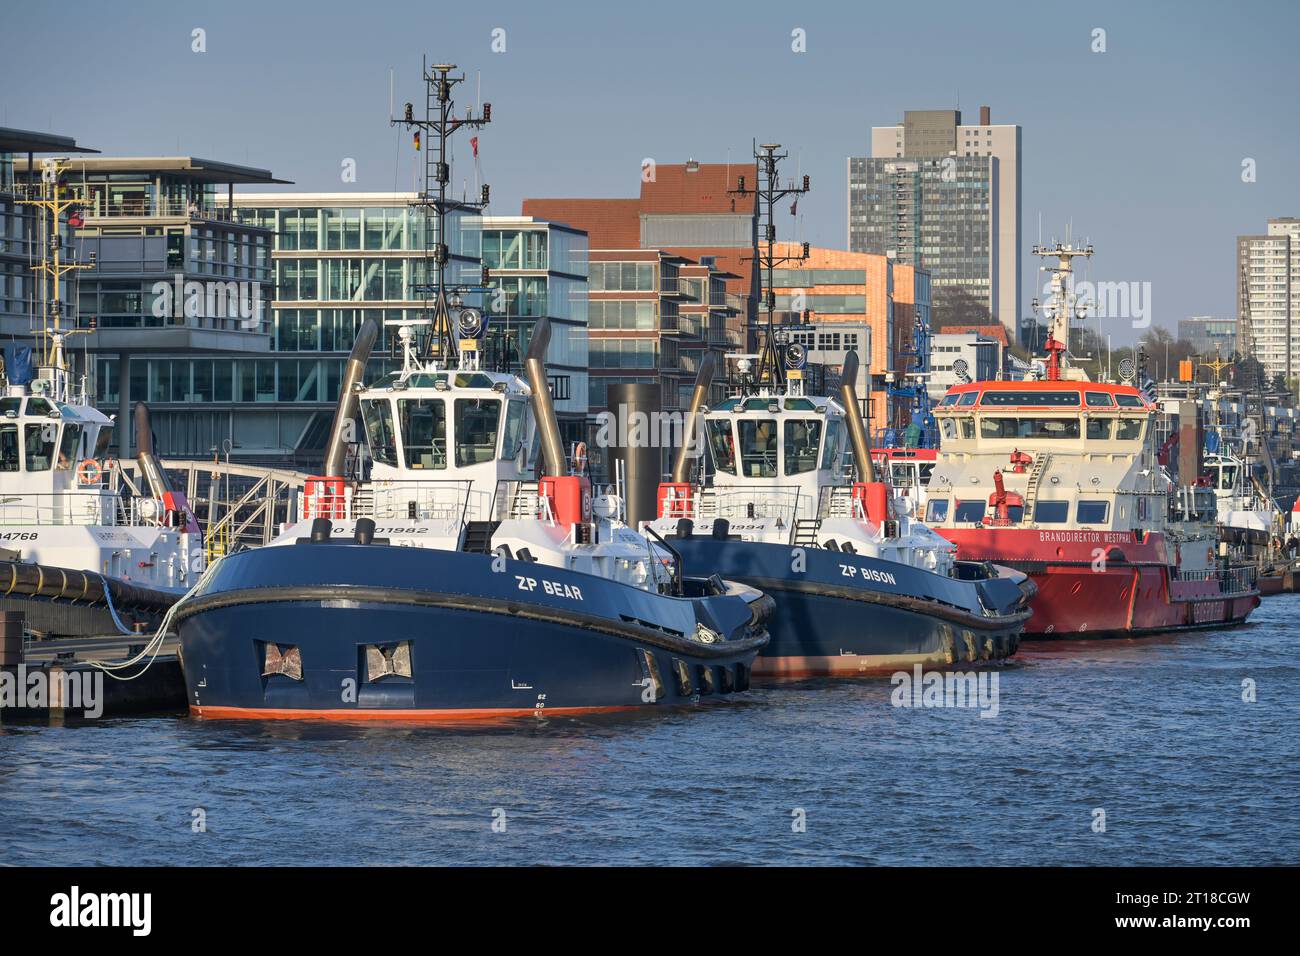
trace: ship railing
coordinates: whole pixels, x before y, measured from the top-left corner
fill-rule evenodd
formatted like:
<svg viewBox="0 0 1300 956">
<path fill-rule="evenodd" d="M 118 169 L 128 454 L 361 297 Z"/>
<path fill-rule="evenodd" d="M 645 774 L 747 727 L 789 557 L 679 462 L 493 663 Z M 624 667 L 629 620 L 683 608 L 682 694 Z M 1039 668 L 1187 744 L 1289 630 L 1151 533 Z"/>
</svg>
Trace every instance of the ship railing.
<svg viewBox="0 0 1300 956">
<path fill-rule="evenodd" d="M 729 519 L 755 519 L 780 518 L 788 528 L 799 515 L 801 488 L 776 486 L 762 489 L 739 489 L 721 488 L 703 489 L 698 494 L 696 511 L 699 519 L 710 521 L 720 518 Z"/>
<path fill-rule="evenodd" d="M 298 494 L 299 513 L 352 519 L 364 517 L 380 520 L 447 521 L 464 522 L 476 497 L 472 482 L 463 480 L 431 480 L 379 479 L 366 483 L 355 489 L 350 485 L 345 487 L 341 495 L 322 487 L 308 496 L 305 491 Z"/>
<path fill-rule="evenodd" d="M 817 517 L 822 519 L 831 518 L 844 518 L 861 519 L 863 515 L 860 501 L 853 497 L 851 485 L 830 485 L 822 488 L 820 494 Z"/>
<path fill-rule="evenodd" d="M 87 491 L 0 495 L 0 526 L 14 527 L 18 526 L 159 525 L 165 512 L 162 501 L 149 497 L 136 497 L 126 498 L 97 488 Z"/>
<path fill-rule="evenodd" d="M 498 520 L 508 519 L 523 520 L 539 519 L 549 522 L 554 522 L 554 515 L 550 498 L 540 494 L 538 482 L 534 481 L 504 480 L 498 482 L 492 510 L 493 517 Z"/>
<path fill-rule="evenodd" d="M 1184 570 L 1177 573 L 1177 580 L 1190 582 L 1201 581 L 1219 581 L 1222 593 L 1238 593 L 1250 591 L 1255 587 L 1257 579 L 1257 569 L 1253 567 L 1238 567 L 1240 568 L 1218 569 Z"/>
</svg>

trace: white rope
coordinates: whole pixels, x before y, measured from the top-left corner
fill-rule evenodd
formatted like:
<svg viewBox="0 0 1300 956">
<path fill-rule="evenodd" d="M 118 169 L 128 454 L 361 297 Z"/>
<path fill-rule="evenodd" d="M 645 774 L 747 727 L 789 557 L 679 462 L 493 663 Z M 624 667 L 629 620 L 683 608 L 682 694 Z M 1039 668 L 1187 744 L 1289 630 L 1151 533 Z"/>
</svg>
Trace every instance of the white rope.
<svg viewBox="0 0 1300 956">
<path fill-rule="evenodd" d="M 154 662 L 161 650 L 172 622 L 179 609 L 207 584 L 225 556 L 220 556 L 209 565 L 196 583 L 173 605 L 167 611 L 157 631 L 139 653 L 125 661 L 111 662 L 92 660 L 85 662 L 104 672 L 107 676 L 124 681 L 136 679 L 144 674 Z M 148 661 L 139 672 L 125 677 L 120 676 L 114 671 L 122 671 L 139 663 L 147 657 Z M 117 620 L 117 612 L 113 611 L 114 620 Z M 104 590 L 108 594 L 107 582 Z M 112 609 L 110 596 L 110 611 Z"/>
</svg>

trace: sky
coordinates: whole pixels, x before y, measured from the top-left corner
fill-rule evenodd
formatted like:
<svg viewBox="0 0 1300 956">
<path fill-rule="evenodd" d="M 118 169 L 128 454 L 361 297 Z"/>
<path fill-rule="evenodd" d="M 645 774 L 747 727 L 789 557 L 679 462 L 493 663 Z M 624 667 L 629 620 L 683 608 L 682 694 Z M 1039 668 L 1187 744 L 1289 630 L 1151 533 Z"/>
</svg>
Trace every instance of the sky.
<svg viewBox="0 0 1300 956">
<path fill-rule="evenodd" d="M 68 135 L 109 155 L 191 155 L 266 168 L 303 190 L 368 192 L 413 188 L 414 154 L 406 133 L 389 126 L 390 76 L 396 105 L 421 100 L 420 61 L 454 62 L 469 75 L 457 102 L 491 101 L 494 122 L 480 133 L 479 170 L 473 170 L 465 136 L 457 144 L 455 178 L 490 182 L 493 215 L 516 215 L 525 196 L 635 197 L 643 158 L 662 163 L 748 161 L 754 142 L 780 142 L 791 154 L 785 172 L 811 175 L 813 188 L 781 237 L 847 248 L 847 157 L 870 155 L 870 127 L 899 123 L 905 109 L 960 108 L 968 123 L 988 104 L 994 122 L 1022 126 L 1022 287 L 1026 306 L 1043 284 L 1030 245 L 1066 235 L 1092 242 L 1097 252 L 1080 279 L 1143 284 L 1153 322 L 1171 328 L 1190 315 L 1236 316 L 1235 236 L 1265 232 L 1267 218 L 1300 215 L 1300 111 L 1294 78 L 1300 6 L 1291 0 L 1220 2 L 981 3 L 713 2 L 695 4 L 365 2 L 352 1 L 72 2 L 12 6 L 0 34 L 0 125 Z M 1142 334 L 1131 319 L 1113 319 L 1101 329 L 1119 345 Z M 356 160 L 356 182 L 342 182 L 344 160 Z M 804 30 L 805 52 L 793 50 L 795 30 Z"/>
</svg>

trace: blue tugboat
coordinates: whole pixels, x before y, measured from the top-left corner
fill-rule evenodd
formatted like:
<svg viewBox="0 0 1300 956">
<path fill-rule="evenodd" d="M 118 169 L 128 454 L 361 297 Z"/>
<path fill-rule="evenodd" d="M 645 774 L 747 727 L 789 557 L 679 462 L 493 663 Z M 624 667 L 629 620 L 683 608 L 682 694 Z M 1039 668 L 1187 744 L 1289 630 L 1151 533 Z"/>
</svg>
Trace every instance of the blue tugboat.
<svg viewBox="0 0 1300 956">
<path fill-rule="evenodd" d="M 436 298 L 425 336 L 409 324 L 398 329 L 404 367 L 366 388 L 360 383 L 378 329 L 371 320 L 361 328 L 346 370 L 323 475 L 309 480 L 301 501 L 301 520 L 266 547 L 232 554 L 216 564 L 176 610 L 191 715 L 208 718 L 460 719 L 617 710 L 678 704 L 746 690 L 755 656 L 766 643 L 771 599 L 744 584 L 686 576 L 670 545 L 653 542 L 622 523 L 622 503 L 614 494 L 594 495 L 588 477 L 570 472 L 549 392 L 544 357 L 551 331 L 547 319 L 537 320 L 525 363 L 528 380 L 479 368 L 482 315 L 455 302 L 460 290 L 447 288 L 438 256 Z M 368 481 L 344 477 L 348 427 L 359 409 L 371 461 Z M 434 66 L 429 77 L 443 116 L 428 126 L 445 138 L 453 67 Z"/>
<path fill-rule="evenodd" d="M 671 481 L 660 484 L 658 519 L 646 527 L 665 535 L 689 568 L 708 568 L 726 578 L 744 582 L 771 595 L 777 604 L 768 624 L 772 638 L 755 665 L 755 676 L 794 677 L 886 674 L 918 664 L 933 668 L 1003 661 L 1015 652 L 1030 612 L 1026 603 L 1035 590 L 1023 573 L 982 563 L 955 561 L 952 545 L 912 516 L 910 501 L 875 479 L 853 385 L 858 363 L 852 351 L 845 361 L 841 400 L 800 395 L 800 389 L 753 389 L 710 409 L 693 411 L 692 422 L 701 421 L 713 480 L 708 486 L 690 481 L 687 448 L 680 450 Z M 856 462 L 867 462 L 859 482 L 839 480 L 851 444 Z M 697 397 L 707 390 L 707 380 L 697 384 Z"/>
<path fill-rule="evenodd" d="M 1030 612 L 1027 603 L 1035 588 L 1023 573 L 987 564 L 955 560 L 953 546 L 917 519 L 912 501 L 876 478 L 856 391 L 858 353 L 849 351 L 842 372 L 839 399 L 804 395 L 805 350 L 782 340 L 773 319 L 774 297 L 768 295 L 764 346 L 758 356 L 737 356 L 736 396 L 705 409 L 713 363 L 700 366 L 683 445 L 675 460 L 671 481 L 660 484 L 658 518 L 646 527 L 669 537 L 689 568 L 703 568 L 763 590 L 777 602 L 769 623 L 772 638 L 755 665 L 754 675 L 792 677 L 885 674 L 918 664 L 935 668 L 1000 662 L 1014 653 Z M 770 224 L 775 200 L 800 189 L 777 185 L 776 146 L 763 146 L 757 155 L 760 171 L 758 194 Z M 702 424 L 702 448 L 713 477 L 706 482 L 704 467 L 690 481 L 693 439 Z M 767 288 L 773 288 L 772 266 L 791 259 L 774 255 L 775 230 L 767 229 Z M 859 480 L 844 480 L 851 447 Z"/>
</svg>

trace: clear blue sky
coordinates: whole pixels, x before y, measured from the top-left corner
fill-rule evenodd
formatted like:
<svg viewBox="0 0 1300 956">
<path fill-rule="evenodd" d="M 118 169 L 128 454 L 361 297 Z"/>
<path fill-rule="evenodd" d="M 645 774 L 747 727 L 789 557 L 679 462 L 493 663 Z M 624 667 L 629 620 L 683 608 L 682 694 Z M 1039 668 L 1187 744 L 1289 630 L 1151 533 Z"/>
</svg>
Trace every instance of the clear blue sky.
<svg viewBox="0 0 1300 956">
<path fill-rule="evenodd" d="M 1235 315 L 1234 236 L 1264 231 L 1266 217 L 1300 214 L 1300 113 L 1294 79 L 1300 6 L 1293 2 L 933 3 L 549 3 L 335 2 L 78 2 L 11 6 L 0 39 L 0 124 L 68 134 L 111 155 L 190 154 L 264 167 L 306 189 L 376 191 L 410 187 L 413 150 L 387 123 L 390 68 L 396 72 L 396 101 L 418 100 L 420 57 L 456 62 L 472 76 L 460 103 L 472 98 L 475 73 L 494 109 L 494 124 L 481 133 L 481 166 L 498 214 L 517 214 L 524 196 L 633 196 L 644 156 L 662 162 L 743 160 L 754 140 L 783 142 L 791 152 L 790 170 L 811 174 L 815 191 L 801 203 L 797 238 L 842 249 L 846 242 L 846 157 L 869 154 L 869 127 L 900 121 L 904 109 L 961 107 L 968 119 L 987 103 L 996 122 L 1022 125 L 1026 305 L 1040 283 L 1028 250 L 1042 220 L 1045 237 L 1059 236 L 1068 221 L 1097 247 L 1092 280 L 1150 282 L 1155 322 L 1171 327 L 1188 314 Z M 340 183 L 342 159 L 358 161 L 357 183 Z M 807 31 L 807 53 L 790 51 L 794 28 Z M 1107 52 L 1091 53 L 1091 32 L 1106 29 Z M 191 52 L 193 28 L 206 30 L 207 53 Z M 1242 183 L 1241 162 L 1256 160 L 1257 182 Z M 457 178 L 473 175 L 462 137 Z M 493 29 L 505 29 L 506 52 L 491 52 Z M 1119 342 L 1135 336 L 1126 321 L 1111 328 Z"/>
</svg>

